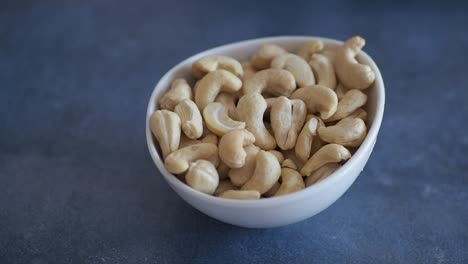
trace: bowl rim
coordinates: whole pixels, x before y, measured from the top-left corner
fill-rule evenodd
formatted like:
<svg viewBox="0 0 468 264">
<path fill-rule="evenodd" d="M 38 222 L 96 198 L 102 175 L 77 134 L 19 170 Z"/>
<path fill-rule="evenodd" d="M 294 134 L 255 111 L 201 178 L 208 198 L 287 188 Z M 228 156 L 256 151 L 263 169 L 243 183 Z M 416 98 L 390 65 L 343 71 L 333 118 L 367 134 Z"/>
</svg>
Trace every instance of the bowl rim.
<svg viewBox="0 0 468 264">
<path fill-rule="evenodd" d="M 151 115 L 156 107 L 156 101 L 157 89 L 168 76 L 191 61 L 193 61 L 210 53 L 216 53 L 227 48 L 232 48 L 243 45 L 256 44 L 260 45 L 261 43 L 293 40 L 296 41 L 321 40 L 326 44 L 342 44 L 343 42 L 338 40 L 322 37 L 299 35 L 283 35 L 279 36 L 274 36 L 250 39 L 226 44 L 205 50 L 182 60 L 170 69 L 161 77 L 152 91 L 148 104 L 145 122 L 146 126 L 146 138 L 149 151 L 153 161 L 161 174 L 177 194 L 176 187 L 205 202 L 216 205 L 230 207 L 259 208 L 274 206 L 299 200 L 333 186 L 337 182 L 343 179 L 353 167 L 357 165 L 359 160 L 363 159 L 367 153 L 372 151 L 374 145 L 382 122 L 384 112 L 385 100 L 385 89 L 382 77 L 379 69 L 374 61 L 364 50 L 360 55 L 368 61 L 368 65 L 374 70 L 376 77 L 374 88 L 377 94 L 376 110 L 372 124 L 365 139 L 359 148 L 343 166 L 326 178 L 315 184 L 293 193 L 282 196 L 256 200 L 243 200 L 227 199 L 214 196 L 203 193 L 192 188 L 179 180 L 172 174 L 168 172 L 157 151 L 152 141 L 152 135 L 149 124 L 149 119 Z"/>
</svg>

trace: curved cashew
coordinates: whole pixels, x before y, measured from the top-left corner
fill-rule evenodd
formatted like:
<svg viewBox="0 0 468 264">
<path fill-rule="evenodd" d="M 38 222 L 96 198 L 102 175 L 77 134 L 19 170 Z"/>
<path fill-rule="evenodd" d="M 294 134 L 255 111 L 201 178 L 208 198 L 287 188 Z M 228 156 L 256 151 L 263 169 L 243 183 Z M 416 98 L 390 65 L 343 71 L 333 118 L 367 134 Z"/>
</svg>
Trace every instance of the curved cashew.
<svg viewBox="0 0 468 264">
<path fill-rule="evenodd" d="M 315 53 L 321 52 L 322 51 L 324 47 L 324 43 L 320 40 L 312 40 L 305 43 L 304 44 L 298 52 L 298 55 L 306 60 L 309 60 L 311 56 Z"/>
<path fill-rule="evenodd" d="M 342 100 L 342 99 L 345 95 L 349 89 L 348 89 L 345 87 L 340 83 L 339 83 L 336 88 L 335 92 L 337 96 L 338 100 Z"/>
<path fill-rule="evenodd" d="M 361 108 L 358 109 L 354 112 L 345 118 L 359 118 L 363 120 L 365 122 L 366 122 L 368 117 L 368 113 L 364 110 Z"/>
<path fill-rule="evenodd" d="M 306 187 L 307 187 L 316 183 L 324 179 L 341 167 L 341 165 L 337 163 L 331 163 L 323 166 L 318 169 L 314 172 L 310 176 L 306 178 L 305 183 Z"/>
<path fill-rule="evenodd" d="M 276 99 L 272 106 L 270 115 L 270 119 L 271 123 L 274 133 L 276 141 L 279 147 L 283 150 L 292 149 L 296 144 L 297 137 L 304 123 L 306 116 L 306 106 L 302 100 L 290 100 L 282 95 Z"/>
<path fill-rule="evenodd" d="M 277 159 L 280 164 L 284 161 L 284 157 L 282 153 L 280 151 L 274 150 L 269 150 L 268 152 L 274 155 Z"/>
<path fill-rule="evenodd" d="M 316 136 L 313 141 L 312 144 L 309 157 L 312 155 L 325 145 L 327 144 L 321 140 L 319 136 Z M 311 118 L 315 118 L 319 121 L 318 126 L 319 127 L 325 126 L 325 124 L 321 118 L 312 114 L 309 114 L 306 118 L 306 120 L 310 120 Z M 306 161 L 305 159 L 304 163 Z"/>
<path fill-rule="evenodd" d="M 351 157 L 351 153 L 344 147 L 340 145 L 336 144 L 329 144 L 324 146 L 315 153 L 306 163 L 302 168 L 300 172 L 303 176 L 309 176 L 315 171 L 324 165 L 330 163 L 338 163 L 345 160 L 349 159 Z"/>
<path fill-rule="evenodd" d="M 296 155 L 300 160 L 304 162 L 309 159 L 311 152 L 312 144 L 317 133 L 317 129 L 319 125 L 319 119 L 317 118 L 311 118 L 304 126 L 299 135 L 297 139 L 297 142 L 295 147 L 295 151 Z"/>
<path fill-rule="evenodd" d="M 191 163 L 190 167 L 185 176 L 186 181 L 188 185 L 195 189 L 204 193 L 210 194 L 214 193 L 219 183 L 219 178 L 218 173 L 214 165 L 210 162 L 206 160 L 199 160 Z"/>
<path fill-rule="evenodd" d="M 325 120 L 326 122 L 335 121 L 345 118 L 353 113 L 367 102 L 367 95 L 360 91 L 361 90 L 353 89 L 347 92 L 344 96 L 338 103 L 337 109 L 334 115 L 329 118 Z"/>
<path fill-rule="evenodd" d="M 167 110 L 158 110 L 151 115 L 150 120 L 150 128 L 153 134 L 158 142 L 162 152 L 163 158 L 166 158 L 171 152 L 176 151 L 179 147 L 180 140 L 181 134 L 181 123 L 180 119 L 177 114 Z"/>
<path fill-rule="evenodd" d="M 362 143 L 365 138 L 367 134 L 367 129 L 365 124 L 363 120 L 359 118 L 346 118 L 339 121 L 336 125 L 327 127 L 318 127 L 318 133 L 321 139 L 326 142 L 338 144 L 349 147 L 358 147 Z"/>
<path fill-rule="evenodd" d="M 217 135 L 213 134 L 208 134 L 200 141 L 203 143 L 210 143 L 216 145 L 217 145 L 219 140 Z"/>
<path fill-rule="evenodd" d="M 213 195 L 218 196 L 226 191 L 231 190 L 237 190 L 238 188 L 232 184 L 229 180 L 221 180 L 223 181 L 219 181 L 218 187 L 216 189 Z"/>
<path fill-rule="evenodd" d="M 294 77 L 298 87 L 303 87 L 313 85 L 315 84 L 315 79 L 314 74 L 311 69 L 307 62 L 302 58 L 294 54 L 287 53 L 277 56 L 271 63 L 271 68 L 278 69 L 283 69 L 291 72 Z"/>
<path fill-rule="evenodd" d="M 330 88 L 335 91 L 337 80 L 336 82 L 336 77 L 334 67 L 332 62 L 327 56 L 320 54 L 313 54 L 310 59 L 309 64 L 313 71 L 317 80 L 317 84 Z"/>
<path fill-rule="evenodd" d="M 333 115 L 336 111 L 338 103 L 337 97 L 334 91 L 328 87 L 317 85 L 312 85 L 314 86 L 305 87 L 297 89 L 290 97 L 292 99 L 301 99 L 306 105 L 309 113 L 315 113 L 320 112 L 321 118 L 324 119 L 328 118 Z"/>
<path fill-rule="evenodd" d="M 277 191 L 278 191 L 280 187 L 280 183 L 279 182 L 275 182 L 275 183 L 268 191 L 263 194 L 263 196 L 269 198 L 267 197 L 271 197 L 274 196 Z"/>
<path fill-rule="evenodd" d="M 246 153 L 245 164 L 240 168 L 234 168 L 229 170 L 228 175 L 232 183 L 236 186 L 241 186 L 243 185 L 250 179 L 254 172 L 255 168 L 256 156 L 260 150 L 261 149 L 256 146 L 252 144 L 245 147 L 244 148 L 244 149 Z"/>
<path fill-rule="evenodd" d="M 196 140 L 188 138 L 185 134 L 181 134 L 179 146 L 179 149 L 192 145 L 202 143 L 200 140 Z"/>
<path fill-rule="evenodd" d="M 251 144 L 255 142 L 255 138 L 253 134 L 248 131 L 244 129 L 239 129 L 230 131 L 221 137 L 219 144 L 219 155 L 221 159 L 228 167 L 233 168 L 240 168 L 244 166 L 247 154 L 243 147 Z"/>
<path fill-rule="evenodd" d="M 256 165 L 254 173 L 250 179 L 242 186 L 241 190 L 257 190 L 262 194 L 268 191 L 278 180 L 280 176 L 281 172 L 281 168 L 279 163 L 276 157 L 272 154 L 266 151 L 261 150 L 256 157 Z"/>
<path fill-rule="evenodd" d="M 200 111 L 195 103 L 191 100 L 184 100 L 175 107 L 174 111 L 179 117 L 181 121 L 182 130 L 186 136 L 192 139 L 196 139 L 202 136 L 203 130 L 203 122 Z"/>
<path fill-rule="evenodd" d="M 195 94 L 195 101 L 200 110 L 203 111 L 206 106 L 207 105 L 215 100 L 219 92 L 224 92 L 233 93 L 239 91 L 242 85 L 242 81 L 237 77 L 233 74 L 227 71 L 223 70 L 217 70 L 207 74 L 200 80 L 199 80 L 195 86 L 196 91 Z"/>
<path fill-rule="evenodd" d="M 227 108 L 229 117 L 230 117 L 233 119 L 237 119 L 236 106 L 236 96 L 233 94 L 226 93 L 222 92 L 224 93 L 219 93 L 215 100 L 215 102 L 221 103 L 222 104 Z"/>
<path fill-rule="evenodd" d="M 286 53 L 286 50 L 285 50 L 277 45 L 271 44 L 262 44 L 258 49 L 250 61 L 252 66 L 253 66 L 258 69 L 264 69 L 269 68 L 272 60 L 277 56 Z"/>
<path fill-rule="evenodd" d="M 220 103 L 213 102 L 208 104 L 203 111 L 203 116 L 205 120 L 207 128 L 218 136 L 222 136 L 228 132 L 237 129 L 241 129 L 245 128 L 245 123 L 243 122 L 236 121 L 232 119 L 228 116 L 228 111 L 224 105 Z"/>
<path fill-rule="evenodd" d="M 375 78 L 375 74 L 369 65 L 361 64 L 354 58 L 360 53 L 362 48 L 365 44 L 365 41 L 362 37 L 356 36 L 349 39 L 340 47 L 337 50 L 335 61 L 336 72 L 339 79 L 345 86 L 351 89 L 366 89 L 374 82 Z"/>
<path fill-rule="evenodd" d="M 219 162 L 218 153 L 218 148 L 216 145 L 209 143 L 200 143 L 185 147 L 180 149 L 173 152 L 166 157 L 165 162 L 166 167 L 168 171 L 174 174 L 180 174 L 185 172 L 188 170 L 191 163 L 198 160 L 207 160 L 217 166 Z"/>
<path fill-rule="evenodd" d="M 247 200 L 251 200 L 260 199 L 260 194 L 258 191 L 252 190 L 229 190 L 227 191 L 226 191 L 219 196 L 220 197 L 228 199 Z"/>
<path fill-rule="evenodd" d="M 199 79 L 206 75 L 207 73 L 215 71 L 221 69 L 228 71 L 234 74 L 240 78 L 243 76 L 243 69 L 240 63 L 235 59 L 231 57 L 225 56 L 214 55 L 212 56 L 206 56 L 199 59 L 192 64 L 192 73 L 195 77 Z"/>
<path fill-rule="evenodd" d="M 186 80 L 182 78 L 178 78 L 180 79 L 175 79 L 172 83 L 170 88 L 163 96 L 159 98 L 158 102 L 159 102 L 160 109 L 165 109 L 173 111 L 175 106 L 181 102 L 188 99 L 192 100 L 192 90 Z"/>
<path fill-rule="evenodd" d="M 258 72 L 252 77 L 244 82 L 243 91 L 244 94 L 257 93 L 261 93 L 265 92 L 274 96 L 278 96 L 282 95 L 289 96 L 291 92 L 295 90 L 296 86 L 296 82 L 293 75 L 288 71 L 281 69 L 267 69 Z"/>
<path fill-rule="evenodd" d="M 282 182 L 280 187 L 274 196 L 279 196 L 284 195 L 298 191 L 305 188 L 305 185 L 302 177 L 300 173 L 295 170 L 288 168 L 282 168 L 281 171 L 281 176 Z"/>
<path fill-rule="evenodd" d="M 250 62 L 245 62 L 241 63 L 243 70 L 244 74 L 243 76 L 243 80 L 244 82 L 248 79 L 252 77 L 257 71 L 252 65 Z"/>
<path fill-rule="evenodd" d="M 246 123 L 246 129 L 252 133 L 255 137 L 256 141 L 256 145 L 265 150 L 270 150 L 276 148 L 276 142 L 273 136 L 269 133 L 264 124 L 263 119 L 264 113 L 267 107 L 266 101 L 261 94 L 255 93 L 251 93 L 245 95 L 241 97 L 237 105 L 237 113 L 240 120 Z"/>
<path fill-rule="evenodd" d="M 294 161 L 291 159 L 288 158 L 286 159 L 281 163 L 281 167 L 284 168 L 289 168 L 295 170 L 299 169 L 298 168 Z"/>
</svg>

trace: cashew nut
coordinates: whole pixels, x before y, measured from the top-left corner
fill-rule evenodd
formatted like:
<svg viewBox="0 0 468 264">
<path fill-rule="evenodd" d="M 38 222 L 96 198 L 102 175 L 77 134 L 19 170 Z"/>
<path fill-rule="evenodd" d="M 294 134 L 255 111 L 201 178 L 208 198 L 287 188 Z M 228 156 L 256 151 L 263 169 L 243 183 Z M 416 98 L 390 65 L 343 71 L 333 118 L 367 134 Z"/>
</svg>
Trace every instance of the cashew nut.
<svg viewBox="0 0 468 264">
<path fill-rule="evenodd" d="M 269 150 L 268 152 L 274 155 L 277 159 L 280 164 L 284 161 L 284 157 L 282 153 L 280 151 L 274 150 Z"/>
<path fill-rule="evenodd" d="M 308 121 L 307 121 L 300 133 L 297 139 L 297 142 L 295 147 L 295 151 L 296 155 L 300 160 L 304 162 L 309 159 L 311 152 L 312 144 L 317 133 L 317 129 L 319 125 L 319 119 L 315 118 L 312 118 Z"/>
<path fill-rule="evenodd" d="M 177 114 L 167 110 L 158 110 L 151 115 L 150 120 L 150 128 L 153 134 L 158 142 L 162 152 L 163 158 L 166 158 L 171 152 L 176 151 L 179 147 L 180 140 L 181 134 L 181 123 L 180 119 Z"/>
<path fill-rule="evenodd" d="M 317 80 L 317 84 L 330 88 L 335 91 L 337 81 L 333 64 L 330 59 L 326 56 L 321 54 L 313 54 L 310 59 L 309 64 L 312 69 Z"/>
<path fill-rule="evenodd" d="M 307 177 L 306 176 L 305 183 L 306 187 L 307 187 L 316 183 L 324 179 L 341 167 L 341 165 L 337 163 L 332 163 L 324 165 L 311 174 L 311 176 Z"/>
<path fill-rule="evenodd" d="M 206 160 L 199 160 L 191 163 L 190 167 L 185 176 L 186 181 L 188 185 L 197 190 L 209 194 L 213 194 L 215 191 L 219 183 L 219 178 L 218 173 L 215 166 L 210 162 Z"/>
<path fill-rule="evenodd" d="M 265 93 L 269 94 L 273 96 L 278 96 L 282 95 L 289 96 L 291 92 L 295 90 L 296 86 L 295 78 L 289 71 L 281 69 L 267 69 L 258 72 L 252 77 L 245 81 L 243 88 L 244 95 L 252 93 Z"/>
<path fill-rule="evenodd" d="M 225 56 L 214 55 L 212 56 L 206 56 L 199 59 L 192 64 L 192 73 L 195 77 L 199 79 L 206 75 L 207 73 L 215 71 L 221 69 L 228 71 L 234 74 L 240 78 L 243 76 L 243 69 L 240 63 L 235 59 L 231 57 Z"/>
<path fill-rule="evenodd" d="M 315 79 L 314 74 L 312 70 L 306 61 L 302 58 L 294 54 L 288 53 L 280 55 L 273 59 L 271 63 L 271 68 L 276 69 L 283 69 L 291 72 L 294 77 L 298 87 L 303 87 L 313 85 L 315 84 Z"/>
<path fill-rule="evenodd" d="M 265 99 L 260 94 L 256 93 L 251 93 L 245 95 L 241 97 L 237 105 L 237 113 L 240 120 L 246 123 L 246 129 L 252 133 L 255 137 L 256 141 L 256 145 L 265 150 L 270 150 L 276 148 L 276 142 L 273 136 L 267 130 L 263 121 L 263 116 L 267 106 Z"/>
<path fill-rule="evenodd" d="M 218 196 L 226 191 L 231 190 L 237 190 L 238 188 L 231 183 L 230 180 L 220 180 L 218 186 L 216 189 L 213 195 Z"/>
<path fill-rule="evenodd" d="M 321 140 L 319 136 L 315 136 L 313 141 L 312 144 L 309 157 L 319 150 L 319 149 L 325 145 L 327 144 Z M 318 126 L 318 127 L 325 126 L 325 124 L 321 118 L 312 114 L 308 114 L 310 115 L 307 115 L 306 120 L 310 120 L 311 118 L 315 118 L 319 121 Z"/>
<path fill-rule="evenodd" d="M 281 168 L 277 158 L 272 154 L 266 151 L 261 150 L 256 157 L 255 171 L 251 178 L 242 186 L 241 190 L 257 190 L 262 194 L 268 191 L 278 180 L 280 176 L 281 172 Z"/>
<path fill-rule="evenodd" d="M 181 102 L 174 108 L 174 112 L 180 117 L 182 130 L 186 136 L 192 139 L 196 139 L 202 136 L 203 130 L 203 121 L 199 110 L 196 104 L 191 100 L 188 99 Z"/>
<path fill-rule="evenodd" d="M 216 145 L 217 145 L 219 140 L 217 135 L 213 134 L 208 134 L 200 141 L 203 143 L 210 143 Z"/>
<path fill-rule="evenodd" d="M 335 61 L 336 72 L 339 79 L 345 86 L 351 89 L 360 89 L 360 90 L 368 88 L 375 80 L 375 74 L 369 65 L 361 64 L 354 58 L 360 53 L 362 48 L 365 44 L 365 41 L 362 37 L 356 36 L 349 39 L 340 47 L 337 50 Z"/>
<path fill-rule="evenodd" d="M 192 100 L 192 90 L 186 80 L 182 78 L 178 78 L 180 79 L 175 79 L 172 83 L 170 88 L 164 95 L 159 98 L 159 103 L 160 109 L 165 109 L 173 111 L 176 105 L 183 101 L 188 99 Z"/>
<path fill-rule="evenodd" d="M 356 147 L 360 145 L 366 137 L 367 133 L 367 129 L 365 124 L 363 120 L 359 118 L 346 118 L 341 120 L 334 126 L 322 127 L 318 127 L 318 133 L 321 139 L 326 142 L 338 144 L 349 147 Z"/>
<path fill-rule="evenodd" d="M 309 60 L 311 56 L 315 53 L 321 52 L 322 51 L 324 47 L 324 43 L 320 40 L 312 40 L 305 43 L 298 52 L 298 55 L 301 57 L 306 60 Z"/>
<path fill-rule="evenodd" d="M 292 149 L 296 144 L 297 137 L 304 123 L 306 116 L 306 106 L 302 100 L 290 100 L 282 95 L 276 99 L 272 106 L 270 115 L 270 119 L 271 123 L 274 133 L 276 141 L 279 147 L 283 150 Z"/>
<path fill-rule="evenodd" d="M 302 177 L 300 173 L 295 170 L 288 168 L 282 168 L 281 171 L 281 176 L 282 182 L 280 187 L 274 196 L 279 196 L 288 194 L 294 192 L 298 191 L 305 188 L 305 185 Z"/>
<path fill-rule="evenodd" d="M 228 132 L 237 129 L 241 129 L 245 128 L 245 122 L 241 122 L 231 119 L 228 115 L 228 110 L 223 104 L 214 102 L 208 104 L 203 111 L 203 116 L 207 126 L 210 131 L 219 136 L 222 136 Z"/>
<path fill-rule="evenodd" d="M 180 138 L 179 149 L 188 146 L 196 144 L 203 143 L 199 140 L 196 140 L 188 138 L 185 134 L 182 133 Z"/>
<path fill-rule="evenodd" d="M 255 168 L 256 156 L 260 150 L 261 149 L 256 146 L 252 144 L 245 147 L 244 146 L 245 153 L 246 151 L 245 164 L 240 168 L 234 168 L 229 170 L 228 175 L 232 183 L 236 186 L 241 186 L 243 185 L 250 179 L 254 172 Z"/>
<path fill-rule="evenodd" d="M 368 117 L 368 113 L 364 110 L 361 108 L 358 109 L 348 116 L 345 118 L 359 118 L 363 120 L 365 122 L 366 122 Z"/>
<path fill-rule="evenodd" d="M 216 145 L 209 143 L 200 143 L 196 144 L 182 148 L 173 152 L 166 157 L 165 162 L 166 167 L 168 171 L 174 174 L 180 174 L 185 172 L 188 170 L 191 163 L 198 160 L 207 160 L 217 166 L 219 162 L 218 153 L 218 148 Z"/>
<path fill-rule="evenodd" d="M 349 159 L 351 157 L 351 153 L 344 147 L 340 145 L 336 144 L 329 144 L 324 146 L 315 153 L 305 164 L 302 168 L 300 172 L 303 176 L 309 176 L 315 171 L 319 168 L 326 164 L 331 163 L 338 163 L 345 160 Z"/>
<path fill-rule="evenodd" d="M 237 119 L 236 106 L 236 96 L 233 94 L 226 93 L 222 92 L 224 93 L 219 93 L 215 100 L 215 102 L 221 103 L 222 104 L 227 108 L 228 112 L 228 116 L 235 120 Z"/>
<path fill-rule="evenodd" d="M 286 50 L 285 50 L 277 45 L 273 44 L 262 44 L 258 49 L 250 61 L 253 67 L 257 68 L 258 69 L 264 69 L 269 68 L 272 60 L 277 56 L 286 53 Z"/>
<path fill-rule="evenodd" d="M 308 112 L 313 114 L 319 112 L 320 112 L 321 118 L 324 119 L 328 118 L 335 113 L 337 108 L 338 102 L 337 96 L 333 90 L 327 87 L 319 85 L 312 85 L 314 86 L 305 87 L 297 89 L 290 97 L 292 99 L 301 99 L 306 105 Z"/>
<path fill-rule="evenodd" d="M 263 196 L 269 198 L 267 197 L 271 197 L 274 196 L 277 191 L 278 191 L 280 187 L 280 183 L 279 182 L 275 182 L 275 183 L 268 191 L 263 194 Z"/>
<path fill-rule="evenodd" d="M 251 200 L 260 199 L 260 194 L 258 191 L 252 190 L 229 190 L 227 191 L 226 191 L 219 196 L 220 197 L 228 199 L 247 200 Z"/>
<path fill-rule="evenodd" d="M 281 163 L 281 167 L 284 168 L 289 168 L 295 170 L 299 169 L 298 168 L 294 161 L 291 159 L 288 158 L 286 159 Z"/>
<path fill-rule="evenodd" d="M 206 106 L 207 105 L 215 100 L 215 99 L 220 92 L 224 92 L 233 93 L 239 91 L 242 85 L 242 81 L 237 77 L 233 74 L 227 71 L 223 70 L 217 70 L 207 74 L 200 80 L 199 80 L 195 86 L 196 91 L 195 94 L 195 101 L 200 110 L 203 111 Z"/>
<path fill-rule="evenodd" d="M 339 120 L 344 118 L 350 115 L 365 104 L 367 101 L 367 95 L 362 92 L 361 91 L 356 89 L 353 89 L 348 91 L 342 99 L 338 103 L 337 109 L 334 115 L 329 118 L 325 120 L 326 122 Z"/>
<path fill-rule="evenodd" d="M 342 100 L 342 99 L 345 95 L 349 89 L 348 89 L 345 87 L 340 83 L 339 83 L 336 88 L 335 92 L 337 96 L 338 100 Z"/>
<path fill-rule="evenodd" d="M 251 144 L 255 142 L 255 138 L 253 134 L 248 131 L 244 129 L 239 129 L 230 131 L 221 137 L 219 144 L 219 155 L 221 159 L 228 167 L 233 168 L 240 168 L 244 166 L 247 154 L 243 147 Z"/>
<path fill-rule="evenodd" d="M 245 62 L 241 63 L 243 70 L 244 74 L 243 76 L 243 80 L 244 82 L 248 79 L 252 77 L 257 71 L 252 65 L 250 62 Z"/>
</svg>

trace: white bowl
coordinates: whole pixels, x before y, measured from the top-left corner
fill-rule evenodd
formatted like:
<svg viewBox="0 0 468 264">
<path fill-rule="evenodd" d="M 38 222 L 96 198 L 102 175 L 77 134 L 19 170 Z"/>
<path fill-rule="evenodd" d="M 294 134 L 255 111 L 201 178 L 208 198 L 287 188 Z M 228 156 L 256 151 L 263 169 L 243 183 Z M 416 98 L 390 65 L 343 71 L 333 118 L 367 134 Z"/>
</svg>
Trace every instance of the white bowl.
<svg viewBox="0 0 468 264">
<path fill-rule="evenodd" d="M 304 36 L 282 36 L 276 37 L 262 38 L 238 42 L 211 49 L 197 54 L 183 61 L 168 71 L 156 85 L 149 101 L 146 119 L 146 135 L 149 151 L 153 160 L 161 174 L 174 191 L 188 203 L 205 214 L 221 221 L 238 226 L 253 228 L 266 228 L 282 226 L 306 219 L 317 214 L 331 205 L 348 189 L 358 176 L 367 162 L 375 144 L 383 116 L 385 99 L 384 85 L 379 69 L 371 58 L 364 52 L 357 57 L 359 61 L 372 67 L 376 75 L 376 81 L 368 90 L 368 101 L 367 105 L 369 130 L 366 138 L 354 155 L 337 171 L 325 179 L 316 184 L 297 192 L 279 197 L 256 200 L 234 200 L 219 198 L 202 193 L 193 189 L 179 180 L 167 171 L 161 158 L 155 146 L 156 142 L 154 140 L 149 127 L 149 119 L 151 115 L 157 108 L 157 98 L 169 87 L 172 80 L 181 77 L 190 78 L 191 63 L 206 55 L 225 55 L 234 57 L 241 61 L 247 60 L 262 43 L 276 43 L 290 51 L 295 51 L 307 40 L 321 39 L 328 46 L 332 47 L 341 44 L 342 42 L 330 39 Z"/>
</svg>

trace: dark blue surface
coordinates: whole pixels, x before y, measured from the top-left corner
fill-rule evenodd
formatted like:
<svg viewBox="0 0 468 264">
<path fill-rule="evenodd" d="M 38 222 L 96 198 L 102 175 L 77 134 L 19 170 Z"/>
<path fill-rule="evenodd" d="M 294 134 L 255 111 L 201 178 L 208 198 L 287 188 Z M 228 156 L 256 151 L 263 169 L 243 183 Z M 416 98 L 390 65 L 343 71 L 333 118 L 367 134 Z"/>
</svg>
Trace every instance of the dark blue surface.
<svg viewBox="0 0 468 264">
<path fill-rule="evenodd" d="M 365 1 L 316 3 L 288 1 L 281 3 L 170 1 L 107 1 L 4 1 L 0 2 L 0 263 L 272 263 L 468 263 L 468 84 L 468 6 L 405 2 L 383 5 Z M 157 80 L 173 65 L 192 54 L 221 44 L 257 37 L 286 34 L 314 35 L 343 39 L 358 33 L 367 39 L 366 50 L 380 66 L 387 89 L 387 105 L 379 139 L 367 166 L 350 190 L 330 208 L 313 218 L 287 227 L 265 230 L 250 230 L 223 224 L 200 213 L 183 202 L 159 176 L 146 148 L 144 122 L 147 101 Z"/>
</svg>

